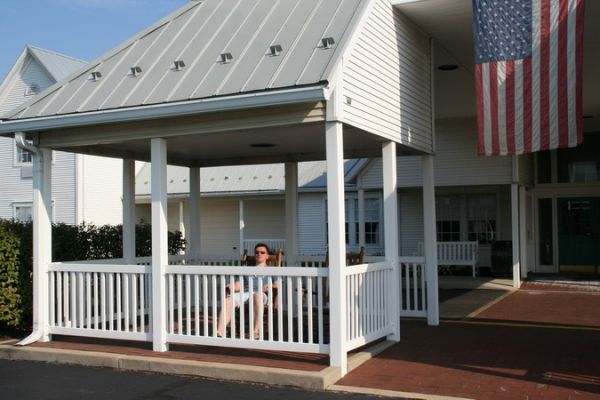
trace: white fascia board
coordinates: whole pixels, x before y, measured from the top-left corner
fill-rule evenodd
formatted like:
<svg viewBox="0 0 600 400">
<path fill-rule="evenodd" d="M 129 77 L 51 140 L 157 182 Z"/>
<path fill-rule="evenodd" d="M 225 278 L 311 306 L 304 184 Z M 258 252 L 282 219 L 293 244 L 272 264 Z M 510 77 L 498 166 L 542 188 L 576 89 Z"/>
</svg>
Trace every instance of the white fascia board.
<svg viewBox="0 0 600 400">
<path fill-rule="evenodd" d="M 201 99 L 183 102 L 142 106 L 84 113 L 42 117 L 17 120 L 8 120 L 0 121 L 0 134 L 9 134 L 19 131 L 40 131 L 53 129 L 142 120 L 155 119 L 179 116 L 224 111 L 228 111 L 261 107 L 327 100 L 324 87 L 327 83 L 316 86 L 254 93 L 216 98 Z"/>
</svg>

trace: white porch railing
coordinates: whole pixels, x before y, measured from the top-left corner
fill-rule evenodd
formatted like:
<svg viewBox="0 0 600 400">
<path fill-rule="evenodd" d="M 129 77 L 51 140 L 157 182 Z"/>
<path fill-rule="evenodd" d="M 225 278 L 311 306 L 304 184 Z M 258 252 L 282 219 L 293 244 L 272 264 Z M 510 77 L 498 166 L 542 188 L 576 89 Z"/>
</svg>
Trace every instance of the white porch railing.
<svg viewBox="0 0 600 400">
<path fill-rule="evenodd" d="M 79 336 L 145 341 L 152 340 L 149 332 L 148 309 L 151 303 L 150 267 L 140 266 L 108 264 L 102 265 L 98 264 L 52 263 L 49 267 L 49 333 Z"/>
<path fill-rule="evenodd" d="M 426 286 L 425 261 L 423 257 L 407 257 L 403 256 L 399 258 L 400 264 L 400 284 L 401 292 L 400 296 L 401 308 L 401 316 L 410 317 L 427 317 Z"/>
<path fill-rule="evenodd" d="M 291 267 L 281 268 L 275 267 L 253 268 L 243 267 L 189 266 L 167 266 L 167 341 L 174 343 L 184 343 L 191 344 L 321 353 L 329 353 L 329 344 L 326 333 L 323 298 L 324 279 L 327 275 L 327 269 Z M 227 296 L 226 285 L 233 285 L 235 281 L 243 282 L 243 276 L 248 279 L 247 287 L 242 287 L 241 292 L 248 291 L 252 300 L 254 294 L 251 289 L 254 281 L 258 281 L 258 288 L 267 285 L 267 294 L 270 299 L 263 312 L 256 316 L 250 303 L 249 307 L 231 308 L 231 324 L 228 330 L 223 329 L 224 337 L 217 337 L 217 325 L 218 313 Z M 251 336 L 255 318 L 259 321 L 259 337 L 256 339 Z"/>
<path fill-rule="evenodd" d="M 392 328 L 390 318 L 390 293 L 392 281 L 392 266 L 388 261 L 371 264 L 364 264 L 346 267 L 346 336 L 347 340 L 346 345 L 348 351 L 392 333 Z"/>
</svg>

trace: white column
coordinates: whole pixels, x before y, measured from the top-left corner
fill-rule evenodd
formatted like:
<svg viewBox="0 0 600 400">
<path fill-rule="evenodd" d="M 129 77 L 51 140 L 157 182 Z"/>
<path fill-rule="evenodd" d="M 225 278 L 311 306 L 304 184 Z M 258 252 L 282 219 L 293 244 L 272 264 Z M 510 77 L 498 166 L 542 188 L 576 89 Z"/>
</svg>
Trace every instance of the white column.
<svg viewBox="0 0 600 400">
<path fill-rule="evenodd" d="M 366 246 L 365 218 L 365 193 L 364 189 L 358 189 L 358 219 L 359 233 L 358 237 L 359 239 L 358 245 L 360 249 L 361 246 Z"/>
<path fill-rule="evenodd" d="M 398 224 L 397 170 L 396 167 L 397 160 L 396 155 L 396 143 L 392 142 L 382 144 L 383 180 L 384 229 L 385 255 L 387 261 L 391 263 L 393 270 L 391 280 L 388 284 L 390 296 L 388 303 L 390 306 L 390 319 L 392 326 L 392 333 L 387 336 L 388 340 L 400 341 L 400 298 L 399 294 L 402 289 L 400 280 L 399 267 Z"/>
<path fill-rule="evenodd" d="M 189 169 L 190 193 L 190 201 L 189 205 L 190 213 L 190 226 L 187 244 L 187 255 L 190 257 L 195 259 L 200 257 L 200 223 L 201 225 L 200 216 L 200 168 L 194 167 Z"/>
<path fill-rule="evenodd" d="M 48 314 L 49 310 L 48 297 L 48 267 L 52 260 L 52 227 L 51 220 L 52 212 L 51 189 L 51 167 L 52 149 L 39 149 L 37 153 L 33 155 L 33 278 L 33 336 L 37 332 L 40 336 L 40 341 L 49 341 L 50 337 L 48 333 Z"/>
<path fill-rule="evenodd" d="M 285 257 L 288 266 L 295 266 L 298 252 L 298 164 L 295 162 L 285 162 L 285 228 L 286 236 Z"/>
<path fill-rule="evenodd" d="M 135 252 L 135 172 L 135 160 L 129 159 L 124 159 L 123 162 L 123 257 L 127 264 L 134 264 L 136 255 Z"/>
<path fill-rule="evenodd" d="M 521 284 L 520 277 L 520 259 L 519 218 L 519 186 L 516 182 L 511 185 L 511 220 L 512 242 L 513 279 L 513 287 L 519 288 Z"/>
<path fill-rule="evenodd" d="M 433 156 L 427 155 L 422 157 L 423 173 L 423 201 L 424 223 L 424 245 L 425 269 L 427 288 L 427 320 L 429 325 L 439 325 L 438 275 L 436 224 L 434 174 Z"/>
<path fill-rule="evenodd" d="M 244 206 L 244 202 L 243 200 L 239 200 L 239 244 L 240 242 L 239 248 L 240 256 L 243 255 L 244 248 L 245 232 L 245 218 L 244 213 L 245 211 Z M 249 250 L 249 252 L 254 250 L 252 249 L 247 249 Z"/>
<path fill-rule="evenodd" d="M 344 186 L 343 145 L 343 125 L 339 122 L 326 122 L 326 151 L 327 185 L 328 235 L 329 257 L 330 312 L 330 365 L 340 368 L 342 377 L 347 373 L 346 328 L 346 316 L 345 255 L 346 251 L 345 240 Z"/>
<path fill-rule="evenodd" d="M 527 278 L 528 270 L 528 265 L 527 261 L 528 256 L 527 249 L 527 189 L 522 185 L 519 189 L 519 222 L 520 254 L 521 278 Z"/>
<path fill-rule="evenodd" d="M 153 350 L 159 352 L 168 351 L 168 345 L 166 341 L 166 301 L 165 268 L 168 263 L 168 237 L 167 214 L 167 185 L 166 140 L 161 138 L 153 138 L 151 142 L 151 177 L 152 199 L 152 326 Z"/>
</svg>

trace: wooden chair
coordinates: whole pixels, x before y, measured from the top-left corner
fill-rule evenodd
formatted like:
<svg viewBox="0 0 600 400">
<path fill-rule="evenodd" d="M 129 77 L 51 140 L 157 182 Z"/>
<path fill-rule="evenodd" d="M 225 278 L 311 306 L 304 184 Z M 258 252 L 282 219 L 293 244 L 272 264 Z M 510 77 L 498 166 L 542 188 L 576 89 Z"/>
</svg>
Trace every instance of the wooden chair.
<svg viewBox="0 0 600 400">
<path fill-rule="evenodd" d="M 364 263 L 365 247 L 361 246 L 359 253 L 351 252 L 346 253 L 346 266 L 359 265 Z M 324 295 L 324 303 L 328 305 L 329 299 L 328 278 L 324 278 L 323 283 L 326 289 Z M 327 250 L 325 261 L 325 267 L 329 267 L 328 251 Z"/>
<path fill-rule="evenodd" d="M 273 255 L 269 255 L 267 261 L 267 265 L 270 266 L 282 267 L 283 263 L 283 255 L 284 253 L 282 249 L 277 249 Z M 248 256 L 248 250 L 244 249 L 241 262 L 241 266 L 251 266 L 256 264 L 255 256 Z"/>
</svg>

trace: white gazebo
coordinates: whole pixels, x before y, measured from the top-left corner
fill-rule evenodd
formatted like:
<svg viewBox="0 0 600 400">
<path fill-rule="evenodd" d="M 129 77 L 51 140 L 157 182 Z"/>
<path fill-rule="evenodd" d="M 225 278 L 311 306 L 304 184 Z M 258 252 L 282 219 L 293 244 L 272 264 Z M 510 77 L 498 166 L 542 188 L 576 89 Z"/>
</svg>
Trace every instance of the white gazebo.
<svg viewBox="0 0 600 400">
<path fill-rule="evenodd" d="M 34 153 L 34 331 L 24 344 L 61 334 L 152 342 L 154 351 L 167 351 L 170 343 L 178 343 L 324 353 L 344 376 L 347 352 L 379 338 L 400 339 L 400 315 L 407 302 L 426 313 L 430 324 L 437 324 L 437 283 L 433 175 L 432 60 L 430 41 L 386 0 L 289 0 L 274 2 L 247 0 L 194 0 L 7 115 L 0 123 L 0 135 L 15 136 L 20 144 Z M 206 259 L 199 244 L 200 167 L 267 163 L 285 162 L 286 192 L 286 267 L 241 268 L 238 260 Z M 108 156 L 123 159 L 123 259 L 58 263 L 51 260 L 51 150 Z M 343 159 L 358 157 L 383 157 L 384 178 L 385 257 L 359 266 L 346 266 Z M 327 165 L 329 268 L 307 268 L 311 261 L 297 257 L 297 161 L 326 159 Z M 422 154 L 424 161 L 425 256 L 400 259 L 398 253 L 396 156 Z M 190 168 L 191 223 L 186 255 L 167 255 L 167 163 Z M 225 285 L 244 276 L 267 283 L 271 295 L 279 285 L 277 299 L 257 316 L 251 309 L 232 310 L 234 323 L 225 337 L 216 337 L 216 316 L 226 296 Z M 134 203 L 134 159 L 152 162 L 152 258 L 135 257 Z M 263 319 L 258 340 L 246 333 L 244 327 L 256 318 Z"/>
</svg>

